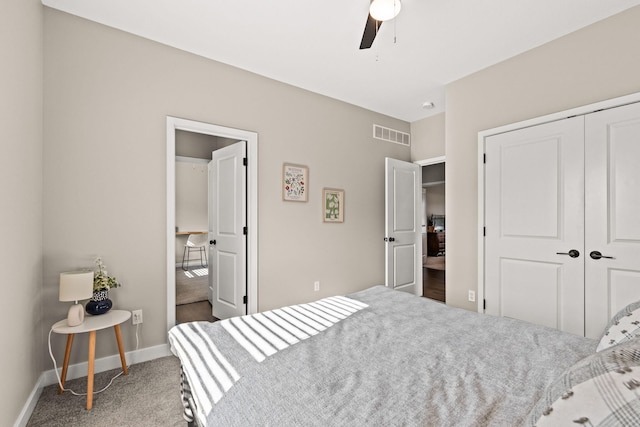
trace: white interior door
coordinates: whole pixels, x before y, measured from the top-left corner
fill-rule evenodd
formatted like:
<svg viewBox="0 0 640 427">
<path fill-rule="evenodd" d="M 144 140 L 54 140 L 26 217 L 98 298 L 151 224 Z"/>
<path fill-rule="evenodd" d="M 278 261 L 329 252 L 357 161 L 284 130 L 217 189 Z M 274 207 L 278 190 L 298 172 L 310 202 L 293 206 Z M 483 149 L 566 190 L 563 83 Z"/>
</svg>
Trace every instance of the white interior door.
<svg viewBox="0 0 640 427">
<path fill-rule="evenodd" d="M 494 315 L 515 318 L 582 335 L 584 334 L 584 150 L 584 118 L 581 116 L 492 136 L 486 139 L 485 190 L 485 312 Z"/>
<path fill-rule="evenodd" d="M 242 141 L 213 152 L 209 168 L 209 282 L 213 317 L 220 319 L 246 314 L 247 276 L 246 252 L 246 166 L 243 162 L 246 157 L 246 142 Z"/>
<path fill-rule="evenodd" d="M 609 320 L 617 311 L 631 302 L 640 300 L 640 104 L 638 103 L 586 115 L 585 159 L 587 172 L 586 183 L 587 188 L 585 217 L 587 230 L 585 245 L 586 280 L 585 284 L 586 326 L 586 337 L 598 338 Z M 590 256 L 591 251 L 598 251 L 603 257 L 598 259 L 598 255 Z"/>
<path fill-rule="evenodd" d="M 421 173 L 419 165 L 394 159 L 385 158 L 385 255 L 386 259 L 385 266 L 385 286 L 422 296 L 422 283 L 421 216 L 420 212 L 421 202 Z"/>
</svg>

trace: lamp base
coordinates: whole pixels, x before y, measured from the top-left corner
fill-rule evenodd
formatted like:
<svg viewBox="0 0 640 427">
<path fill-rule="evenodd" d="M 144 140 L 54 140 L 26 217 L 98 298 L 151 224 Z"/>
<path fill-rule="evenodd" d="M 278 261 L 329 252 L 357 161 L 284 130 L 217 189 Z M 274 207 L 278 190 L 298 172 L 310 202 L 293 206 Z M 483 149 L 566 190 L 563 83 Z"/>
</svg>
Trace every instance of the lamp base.
<svg viewBox="0 0 640 427">
<path fill-rule="evenodd" d="M 67 321 L 68 326 L 77 326 L 83 323 L 84 319 L 84 307 L 80 304 L 76 303 L 70 307 L 68 312 Z"/>
</svg>

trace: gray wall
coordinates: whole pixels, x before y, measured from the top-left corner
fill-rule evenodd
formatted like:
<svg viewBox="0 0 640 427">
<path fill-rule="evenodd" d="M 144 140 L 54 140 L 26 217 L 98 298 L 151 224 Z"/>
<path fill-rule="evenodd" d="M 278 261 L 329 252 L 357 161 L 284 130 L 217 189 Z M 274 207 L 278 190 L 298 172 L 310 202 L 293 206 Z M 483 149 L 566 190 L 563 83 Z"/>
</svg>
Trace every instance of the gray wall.
<svg viewBox="0 0 640 427">
<path fill-rule="evenodd" d="M 0 193 L 3 197 L 0 212 L 0 234 L 4 243 L 0 246 L 3 296 L 0 300 L 0 323 L 4 326 L 2 332 L 2 349 L 0 359 L 3 370 L 4 387 L 0 399 L 0 425 L 6 426 L 13 425 L 42 372 L 44 356 L 42 315 L 45 304 L 42 295 L 42 106 L 43 8 L 39 0 L 5 0 L 2 4 L 0 16 L 0 51 L 2 58 L 0 69 L 0 115 L 3 119 L 2 154 L 0 158 Z M 57 302 L 57 294 L 51 300 Z"/>
<path fill-rule="evenodd" d="M 412 140 L 411 155 L 412 161 L 417 161 L 429 159 L 445 155 L 445 113 L 440 113 L 412 123 L 411 124 L 411 136 Z"/>
<path fill-rule="evenodd" d="M 110 294 L 116 308 L 144 310 L 144 323 L 141 329 L 141 348 L 166 343 L 166 198 L 165 193 L 166 115 L 258 132 L 259 310 L 263 310 L 339 293 L 348 293 L 384 282 L 384 198 L 383 181 L 385 156 L 409 160 L 409 148 L 372 139 L 372 123 L 409 132 L 409 124 L 237 69 L 45 7 L 45 85 L 44 252 L 44 297 L 54 302 L 57 291 L 57 274 L 66 269 L 92 266 L 93 255 L 100 254 L 112 273 L 124 283 Z M 309 202 L 303 203 L 283 202 L 280 187 L 283 161 L 309 166 Z M 345 223 L 329 224 L 321 222 L 321 191 L 324 186 L 346 190 Z M 58 303 L 45 305 L 45 325 L 64 317 L 66 306 Z M 117 353 L 109 333 L 96 351 L 98 357 Z M 135 346 L 133 326 L 123 325 L 124 344 L 128 350 Z M 63 353 L 63 343 L 58 340 L 53 347 L 57 354 Z M 321 292 L 313 292 L 313 281 L 321 281 Z M 40 352 L 48 370 L 51 366 L 44 352 Z M 74 344 L 84 348 L 83 336 Z"/>
<path fill-rule="evenodd" d="M 428 186 L 424 188 L 426 195 L 426 216 L 427 220 L 433 215 L 445 215 L 445 184 L 439 184 L 441 185 Z"/>
<path fill-rule="evenodd" d="M 479 131 L 640 91 L 640 57 L 637 53 L 640 45 L 640 6 L 638 6 L 450 84 L 446 88 L 447 105 L 446 122 L 446 158 L 447 266 L 447 304 L 476 310 L 475 303 L 467 302 L 467 290 L 477 290 L 477 173 L 477 135 Z"/>
<path fill-rule="evenodd" d="M 183 158 L 175 163 L 175 225 L 178 231 L 186 232 L 201 231 L 208 232 L 208 163 L 200 159 Z M 181 264 L 185 254 L 184 251 L 189 235 L 176 235 L 175 244 L 175 265 Z M 190 259 L 199 260 L 199 253 L 192 250 Z"/>
</svg>

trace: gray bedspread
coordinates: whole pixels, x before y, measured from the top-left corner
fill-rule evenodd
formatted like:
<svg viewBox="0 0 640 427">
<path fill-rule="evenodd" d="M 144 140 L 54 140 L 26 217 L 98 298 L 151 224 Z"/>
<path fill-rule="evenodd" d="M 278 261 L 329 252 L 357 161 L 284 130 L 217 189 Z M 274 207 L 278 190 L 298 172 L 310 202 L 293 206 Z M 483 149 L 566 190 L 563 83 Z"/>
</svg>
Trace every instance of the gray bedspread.
<svg viewBox="0 0 640 427">
<path fill-rule="evenodd" d="M 194 391 L 200 422 L 212 426 L 514 426 L 521 424 L 548 384 L 576 361 L 595 351 L 596 341 L 515 320 L 484 315 L 449 307 L 430 300 L 377 286 L 347 297 L 365 304 L 306 338 L 288 341 L 286 337 L 279 337 L 280 343 L 258 357 L 238 342 L 248 333 L 238 326 L 235 339 L 222 322 L 210 323 L 202 322 L 182 324 L 172 328 L 169 334 L 173 352 L 180 357 L 187 377 Z M 197 383 L 208 384 L 219 392 L 198 390 Z M 208 338 L 193 338 L 197 332 L 205 334 Z M 188 341 L 193 348 L 180 344 L 180 339 Z M 237 323 L 246 327 L 254 323 L 247 322 Z"/>
</svg>

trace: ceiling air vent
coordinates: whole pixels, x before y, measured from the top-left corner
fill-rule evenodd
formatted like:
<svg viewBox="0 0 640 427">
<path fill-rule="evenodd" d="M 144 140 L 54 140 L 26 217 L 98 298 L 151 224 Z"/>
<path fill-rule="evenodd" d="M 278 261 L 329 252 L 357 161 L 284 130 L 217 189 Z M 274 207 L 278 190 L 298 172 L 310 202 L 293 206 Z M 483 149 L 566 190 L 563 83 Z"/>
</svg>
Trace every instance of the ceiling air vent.
<svg viewBox="0 0 640 427">
<path fill-rule="evenodd" d="M 373 138 L 378 139 L 407 146 L 410 146 L 410 134 L 378 125 L 373 123 Z"/>
</svg>

